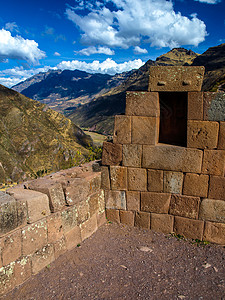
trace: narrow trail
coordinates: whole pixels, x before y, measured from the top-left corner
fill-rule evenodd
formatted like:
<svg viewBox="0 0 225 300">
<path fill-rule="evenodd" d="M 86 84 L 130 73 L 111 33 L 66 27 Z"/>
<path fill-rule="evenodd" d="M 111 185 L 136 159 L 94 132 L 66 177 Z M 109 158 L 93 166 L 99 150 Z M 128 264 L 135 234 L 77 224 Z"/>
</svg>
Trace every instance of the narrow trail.
<svg viewBox="0 0 225 300">
<path fill-rule="evenodd" d="M 78 247 L 60 257 L 53 263 L 31 278 L 22 285 L 0 299 L 9 300 L 13 299 L 22 300 L 33 299 L 37 300 L 56 299 L 127 299 L 131 300 L 136 299 L 193 299 L 214 300 L 225 299 L 225 246 L 209 245 L 202 246 L 190 243 L 190 241 L 179 240 L 174 237 L 136 228 L 131 228 L 116 224 L 105 224 L 93 236 L 86 240 Z"/>
</svg>

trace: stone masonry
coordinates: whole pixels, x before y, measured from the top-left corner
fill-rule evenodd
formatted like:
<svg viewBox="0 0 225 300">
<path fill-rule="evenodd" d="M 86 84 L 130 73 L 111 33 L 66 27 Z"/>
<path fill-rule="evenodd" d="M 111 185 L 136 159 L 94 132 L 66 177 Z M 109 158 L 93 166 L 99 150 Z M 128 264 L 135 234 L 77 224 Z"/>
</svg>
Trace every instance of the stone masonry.
<svg viewBox="0 0 225 300">
<path fill-rule="evenodd" d="M 91 162 L 80 167 L 76 167 L 58 172 L 32 181 L 27 182 L 9 189 L 5 192 L 0 192 L 0 295 L 5 294 L 16 286 L 22 283 L 34 274 L 38 273 L 41 269 L 51 264 L 56 258 L 79 244 L 84 240 L 89 237 L 106 221 L 105 214 L 105 207 L 104 194 L 100 187 L 101 185 L 101 175 L 100 170 L 93 172 L 96 163 Z"/>
<path fill-rule="evenodd" d="M 155 67 L 150 67 L 149 87 L 147 92 L 126 92 L 126 114 L 115 116 L 113 143 L 104 142 L 103 149 L 102 186 L 105 192 L 106 212 L 109 220 L 126 224 L 130 226 L 136 226 L 166 233 L 174 232 L 192 239 L 206 240 L 214 243 L 225 244 L 225 179 L 224 175 L 225 161 L 225 93 L 200 92 L 204 73 L 204 67 Z"/>
</svg>

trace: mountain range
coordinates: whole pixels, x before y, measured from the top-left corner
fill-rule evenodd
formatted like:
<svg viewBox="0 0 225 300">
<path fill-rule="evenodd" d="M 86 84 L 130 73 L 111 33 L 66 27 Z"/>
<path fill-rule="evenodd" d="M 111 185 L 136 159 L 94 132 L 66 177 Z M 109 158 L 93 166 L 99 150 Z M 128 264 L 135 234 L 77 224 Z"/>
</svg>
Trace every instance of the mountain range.
<svg viewBox="0 0 225 300">
<path fill-rule="evenodd" d="M 46 73 L 41 73 L 32 77 L 24 82 L 12 87 L 27 96 L 45 103 L 55 110 L 62 112 L 76 124 L 81 127 L 96 131 L 105 134 L 112 134 L 113 129 L 114 115 L 124 113 L 125 109 L 125 93 L 129 90 L 147 90 L 149 71 L 150 66 L 154 65 L 175 66 L 188 65 L 205 66 L 205 73 L 202 90 L 205 91 L 225 91 L 225 43 L 221 45 L 209 48 L 207 51 L 200 55 L 191 50 L 187 50 L 183 48 L 175 48 L 154 60 L 148 60 L 141 68 L 113 76 L 101 74 L 91 74 L 77 70 L 73 71 L 63 70 L 65 71 L 50 71 Z"/>
<path fill-rule="evenodd" d="M 59 113 L 50 109 L 45 105 L 37 101 L 32 100 L 13 90 L 0 85 L 0 183 L 20 181 L 32 177 L 36 177 L 46 173 L 53 172 L 61 169 L 68 168 L 78 163 L 88 155 L 87 146 L 92 143 L 90 136 L 88 136 L 70 120 Z"/>
</svg>

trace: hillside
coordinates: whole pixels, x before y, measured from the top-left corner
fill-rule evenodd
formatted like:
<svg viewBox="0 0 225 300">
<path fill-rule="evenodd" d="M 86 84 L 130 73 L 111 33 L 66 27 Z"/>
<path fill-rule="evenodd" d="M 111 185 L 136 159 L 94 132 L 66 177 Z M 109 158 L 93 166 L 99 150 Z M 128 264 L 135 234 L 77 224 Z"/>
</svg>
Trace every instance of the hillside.
<svg viewBox="0 0 225 300">
<path fill-rule="evenodd" d="M 221 45 L 215 47 L 211 47 L 201 55 L 196 58 L 193 63 L 193 65 L 199 66 L 203 65 L 204 66 L 206 71 L 203 83 L 203 90 L 206 91 L 210 91 L 208 90 L 215 91 L 225 91 L 225 44 L 221 44 Z"/>
<path fill-rule="evenodd" d="M 14 86 L 13 89 L 32 99 L 37 100 L 48 105 L 48 107 L 53 109 L 59 112 L 63 112 L 67 110 L 73 109 L 77 106 L 83 105 L 100 96 L 123 82 L 132 72 L 126 72 L 112 76 L 107 74 L 91 74 L 83 71 L 75 70 L 74 71 L 68 70 L 50 70 L 47 72 L 38 74 Z"/>
<path fill-rule="evenodd" d="M 111 90 L 100 97 L 89 103 L 77 108 L 72 112 L 68 116 L 71 120 L 77 124 L 82 127 L 90 128 L 99 132 L 107 134 L 107 133 L 112 134 L 113 129 L 114 115 L 124 113 L 125 111 L 125 92 L 128 90 L 147 90 L 148 84 L 149 73 L 149 69 L 151 65 L 169 65 L 167 66 L 190 65 L 194 59 L 198 57 L 198 54 L 194 53 L 193 51 L 182 48 L 174 48 L 174 49 L 165 54 L 157 58 L 156 61 L 149 60 L 139 69 L 133 72 L 123 83 L 116 87 Z"/>
<path fill-rule="evenodd" d="M 71 167 L 83 157 L 89 153 L 84 147 L 89 145 L 92 141 L 90 137 L 85 135 L 83 131 L 62 115 L 54 111 L 37 101 L 32 100 L 22 95 L 17 92 L 0 85 L 0 183 L 7 181 L 18 181 L 23 180 L 29 177 L 34 177 L 39 176 L 44 173 L 51 172 L 61 169 Z"/>
</svg>

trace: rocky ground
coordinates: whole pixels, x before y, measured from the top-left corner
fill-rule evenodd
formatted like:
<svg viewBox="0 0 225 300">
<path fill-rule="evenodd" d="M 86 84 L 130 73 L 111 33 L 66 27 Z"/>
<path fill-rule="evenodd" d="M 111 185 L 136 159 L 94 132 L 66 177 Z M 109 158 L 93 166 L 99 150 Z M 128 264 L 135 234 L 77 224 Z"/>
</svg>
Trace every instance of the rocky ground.
<svg viewBox="0 0 225 300">
<path fill-rule="evenodd" d="M 225 247 L 214 245 L 202 245 L 174 237 L 136 228 L 131 228 L 121 225 L 108 223 L 100 228 L 93 236 L 86 240 L 78 247 L 60 257 L 53 263 L 31 278 L 25 283 L 0 299 L 6 300 L 15 299 L 19 300 L 34 299 L 38 300 L 55 299 L 135 299 L 211 299 L 225 299 Z"/>
</svg>

